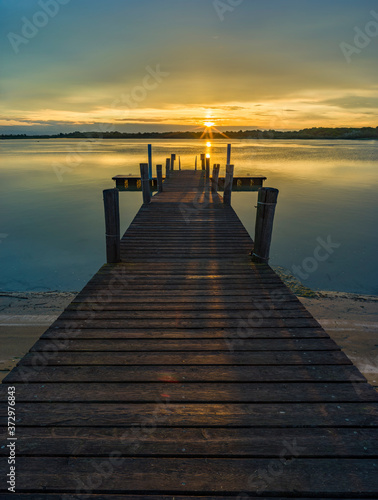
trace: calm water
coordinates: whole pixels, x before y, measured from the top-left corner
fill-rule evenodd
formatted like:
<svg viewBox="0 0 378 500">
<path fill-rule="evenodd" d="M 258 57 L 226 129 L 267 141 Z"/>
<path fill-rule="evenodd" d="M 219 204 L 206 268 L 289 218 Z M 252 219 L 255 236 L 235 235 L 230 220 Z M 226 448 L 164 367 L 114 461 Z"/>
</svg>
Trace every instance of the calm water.
<svg viewBox="0 0 378 500">
<path fill-rule="evenodd" d="M 113 186 L 112 176 L 119 174 L 139 173 L 139 162 L 146 162 L 147 141 L 111 140 L 93 142 L 61 139 L 33 141 L 0 141 L 2 156 L 0 194 L 0 288 L 4 291 L 20 291 L 79 290 L 105 261 L 102 190 Z M 280 189 L 270 263 L 282 266 L 301 275 L 303 283 L 316 289 L 378 294 L 376 252 L 378 240 L 376 225 L 378 210 L 377 190 L 378 184 L 378 144 L 373 141 L 251 141 L 233 141 L 233 162 L 237 174 L 265 175 L 268 179 L 265 185 Z M 204 151 L 204 141 L 174 141 L 153 142 L 154 164 L 162 162 L 172 151 L 181 156 L 183 168 L 194 168 L 194 157 Z M 253 237 L 257 193 L 233 193 L 233 206 Z M 122 220 L 122 229 L 126 229 L 140 207 L 142 193 L 120 193 Z M 225 165 L 226 141 L 218 140 L 211 146 L 212 162 Z M 328 256 L 326 251 L 316 252 L 319 237 L 337 244 Z M 314 252 L 322 258 L 320 262 L 314 258 Z"/>
</svg>

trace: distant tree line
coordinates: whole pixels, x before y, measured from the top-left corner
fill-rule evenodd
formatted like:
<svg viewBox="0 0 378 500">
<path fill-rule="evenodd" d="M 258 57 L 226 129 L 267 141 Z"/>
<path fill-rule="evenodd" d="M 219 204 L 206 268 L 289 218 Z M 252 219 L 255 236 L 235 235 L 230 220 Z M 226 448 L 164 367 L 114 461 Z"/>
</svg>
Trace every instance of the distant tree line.
<svg viewBox="0 0 378 500">
<path fill-rule="evenodd" d="M 378 127 L 346 128 L 332 128 L 314 127 L 296 131 L 256 130 L 249 130 L 229 131 L 224 133 L 229 139 L 378 139 Z M 188 131 L 182 132 L 149 132 L 141 133 L 107 132 L 103 133 L 97 132 L 82 132 L 77 131 L 73 132 L 50 135 L 4 134 L 0 135 L 0 139 L 55 139 L 59 138 L 97 139 L 200 139 L 204 132 L 192 132 Z M 221 139 L 225 136 L 214 131 L 212 136 L 216 139 Z"/>
</svg>

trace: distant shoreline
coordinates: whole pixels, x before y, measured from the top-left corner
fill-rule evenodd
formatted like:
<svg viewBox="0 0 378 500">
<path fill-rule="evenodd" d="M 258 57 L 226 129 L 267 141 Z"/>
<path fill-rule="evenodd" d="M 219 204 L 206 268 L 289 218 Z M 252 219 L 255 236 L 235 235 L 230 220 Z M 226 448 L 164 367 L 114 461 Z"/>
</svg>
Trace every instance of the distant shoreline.
<svg viewBox="0 0 378 500">
<path fill-rule="evenodd" d="M 227 131 L 223 132 L 227 137 L 212 130 L 212 139 L 255 139 L 270 140 L 274 139 L 317 140 L 378 140 L 378 127 L 346 128 L 325 128 L 321 127 L 294 131 L 258 130 L 255 129 L 251 130 Z M 84 139 L 88 140 L 109 139 L 190 139 L 198 140 L 203 139 L 203 131 L 197 132 L 184 131 L 180 132 L 149 132 L 127 133 L 114 131 L 112 132 L 104 132 L 92 131 L 82 132 L 77 131 L 73 132 L 54 134 L 35 134 L 31 135 L 23 134 L 1 134 L 0 139 L 5 140 L 24 139 L 28 140 L 33 139 Z"/>
</svg>

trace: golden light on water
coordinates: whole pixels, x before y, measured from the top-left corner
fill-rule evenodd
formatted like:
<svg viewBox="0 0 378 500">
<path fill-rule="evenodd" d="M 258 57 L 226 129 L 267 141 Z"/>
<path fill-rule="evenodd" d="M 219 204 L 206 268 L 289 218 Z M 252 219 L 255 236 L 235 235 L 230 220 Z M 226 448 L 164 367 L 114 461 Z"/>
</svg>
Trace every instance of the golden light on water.
<svg viewBox="0 0 378 500">
<path fill-rule="evenodd" d="M 209 149 L 212 145 L 211 142 L 207 142 L 206 145 Z"/>
<path fill-rule="evenodd" d="M 206 158 L 210 158 L 210 154 L 206 154 Z"/>
</svg>

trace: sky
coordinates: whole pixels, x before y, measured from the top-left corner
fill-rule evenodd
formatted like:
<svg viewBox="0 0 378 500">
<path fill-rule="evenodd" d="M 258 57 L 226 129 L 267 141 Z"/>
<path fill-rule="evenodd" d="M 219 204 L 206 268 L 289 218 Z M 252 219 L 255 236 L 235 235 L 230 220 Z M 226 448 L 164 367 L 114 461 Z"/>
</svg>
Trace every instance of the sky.
<svg viewBox="0 0 378 500">
<path fill-rule="evenodd" d="M 223 130 L 258 129 L 296 130 L 307 127 L 348 127 L 377 126 L 378 98 L 378 0 L 69 0 L 0 0 L 0 133 L 55 133 L 73 131 L 130 131 L 198 130 L 208 121 Z"/>
</svg>

